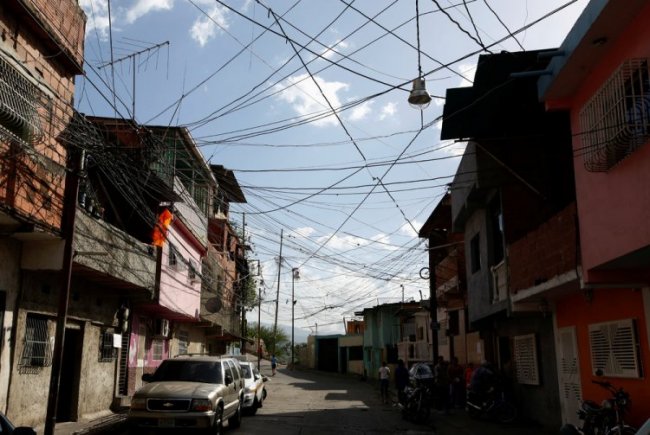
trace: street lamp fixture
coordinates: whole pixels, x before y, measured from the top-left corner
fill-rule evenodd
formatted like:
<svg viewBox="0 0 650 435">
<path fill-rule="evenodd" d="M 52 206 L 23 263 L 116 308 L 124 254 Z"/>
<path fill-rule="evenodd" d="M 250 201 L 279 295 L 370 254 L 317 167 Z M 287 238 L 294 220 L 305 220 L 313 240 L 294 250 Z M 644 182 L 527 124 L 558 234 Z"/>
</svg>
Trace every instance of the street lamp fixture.
<svg viewBox="0 0 650 435">
<path fill-rule="evenodd" d="M 411 107 L 422 110 L 426 109 L 429 105 L 431 101 L 431 97 L 426 89 L 425 81 L 423 77 L 420 77 L 413 80 L 413 88 L 409 95 L 408 101 Z"/>
</svg>

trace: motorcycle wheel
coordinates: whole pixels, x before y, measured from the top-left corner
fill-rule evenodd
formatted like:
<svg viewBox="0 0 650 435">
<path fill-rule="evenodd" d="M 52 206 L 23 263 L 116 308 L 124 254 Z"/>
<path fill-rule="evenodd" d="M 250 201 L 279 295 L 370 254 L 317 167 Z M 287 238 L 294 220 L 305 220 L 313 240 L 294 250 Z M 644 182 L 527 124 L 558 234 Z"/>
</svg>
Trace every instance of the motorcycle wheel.
<svg viewBox="0 0 650 435">
<path fill-rule="evenodd" d="M 517 415 L 517 410 L 514 405 L 504 401 L 498 404 L 493 411 L 493 414 L 498 422 L 503 424 L 512 423 L 516 419 Z"/>
</svg>

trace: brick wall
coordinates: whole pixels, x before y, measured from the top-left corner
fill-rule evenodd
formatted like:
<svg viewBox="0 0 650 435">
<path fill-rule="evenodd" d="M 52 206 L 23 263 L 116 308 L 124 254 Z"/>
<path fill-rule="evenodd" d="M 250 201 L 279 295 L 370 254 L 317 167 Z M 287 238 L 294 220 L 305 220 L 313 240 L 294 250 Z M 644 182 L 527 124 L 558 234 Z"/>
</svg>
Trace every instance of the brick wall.
<svg viewBox="0 0 650 435">
<path fill-rule="evenodd" d="M 574 202 L 536 228 L 509 246 L 510 290 L 516 292 L 540 284 L 554 277 L 576 268 L 576 253 L 578 249 L 576 235 L 576 207 Z"/>
</svg>

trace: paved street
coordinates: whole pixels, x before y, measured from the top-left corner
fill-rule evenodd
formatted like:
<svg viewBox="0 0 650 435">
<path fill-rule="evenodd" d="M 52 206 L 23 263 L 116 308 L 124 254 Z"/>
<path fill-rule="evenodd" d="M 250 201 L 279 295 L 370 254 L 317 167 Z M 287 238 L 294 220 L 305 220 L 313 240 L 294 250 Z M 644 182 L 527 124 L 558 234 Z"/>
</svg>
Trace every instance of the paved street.
<svg viewBox="0 0 650 435">
<path fill-rule="evenodd" d="M 310 371 L 280 369 L 275 377 L 270 377 L 267 383 L 268 398 L 256 416 L 246 417 L 240 429 L 234 430 L 227 429 L 225 434 L 311 434 L 404 434 L 435 433 L 439 435 L 475 435 L 520 434 L 525 431 L 529 435 L 548 435 L 552 433 L 527 425 L 518 424 L 506 426 L 470 419 L 461 410 L 450 416 L 434 413 L 429 425 L 417 425 L 403 421 L 398 408 L 381 403 L 378 390 L 372 382 L 364 382 L 348 376 Z M 269 368 L 262 365 L 262 373 L 271 373 Z"/>
</svg>

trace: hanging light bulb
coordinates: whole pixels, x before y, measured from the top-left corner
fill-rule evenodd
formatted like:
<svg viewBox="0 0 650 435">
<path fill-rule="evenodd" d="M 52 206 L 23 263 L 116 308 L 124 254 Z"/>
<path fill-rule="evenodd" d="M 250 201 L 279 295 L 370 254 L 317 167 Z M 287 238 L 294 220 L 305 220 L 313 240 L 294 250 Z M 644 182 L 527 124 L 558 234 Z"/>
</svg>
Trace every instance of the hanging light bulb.
<svg viewBox="0 0 650 435">
<path fill-rule="evenodd" d="M 422 110 L 426 109 L 429 105 L 431 101 L 431 97 L 426 89 L 425 82 L 424 78 L 420 77 L 413 80 L 413 87 L 409 95 L 408 101 L 411 107 Z"/>
</svg>

